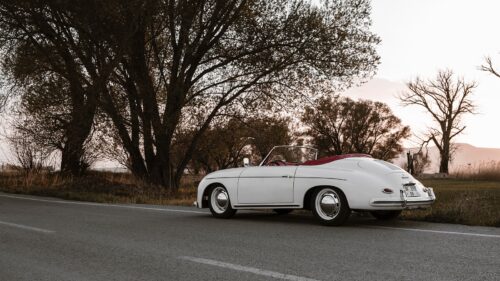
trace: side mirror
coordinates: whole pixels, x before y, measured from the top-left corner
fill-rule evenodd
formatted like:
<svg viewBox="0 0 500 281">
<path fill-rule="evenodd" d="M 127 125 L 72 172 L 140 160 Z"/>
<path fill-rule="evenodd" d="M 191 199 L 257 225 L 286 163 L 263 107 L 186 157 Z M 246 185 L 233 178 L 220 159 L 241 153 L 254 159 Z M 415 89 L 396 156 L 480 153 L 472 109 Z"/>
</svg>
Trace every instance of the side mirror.
<svg viewBox="0 0 500 281">
<path fill-rule="evenodd" d="M 245 167 L 249 167 L 250 165 L 250 163 L 249 158 L 245 158 L 247 157 L 243 158 L 243 166 Z"/>
</svg>

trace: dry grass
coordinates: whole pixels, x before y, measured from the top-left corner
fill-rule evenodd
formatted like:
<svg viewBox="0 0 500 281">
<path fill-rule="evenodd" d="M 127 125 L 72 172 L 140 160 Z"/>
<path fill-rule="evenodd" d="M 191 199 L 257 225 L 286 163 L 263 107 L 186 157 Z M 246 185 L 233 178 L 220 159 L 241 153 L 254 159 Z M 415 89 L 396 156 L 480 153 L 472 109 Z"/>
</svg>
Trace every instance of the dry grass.
<svg viewBox="0 0 500 281">
<path fill-rule="evenodd" d="M 135 179 L 132 175 L 124 173 L 96 172 L 94 171 L 83 177 L 79 178 L 71 178 L 63 177 L 55 173 L 26 174 L 22 173 L 0 173 L 0 191 L 12 193 L 27 194 L 56 197 L 65 199 L 106 203 L 130 203 L 153 204 L 184 205 L 191 205 L 196 197 L 196 184 L 197 178 L 189 177 L 183 179 L 180 189 L 176 192 L 172 192 L 163 188 L 147 185 L 140 181 Z"/>
<path fill-rule="evenodd" d="M 483 180 L 496 181 L 500 181 L 500 161 L 493 161 L 489 162 L 485 162 L 477 164 L 471 165 L 463 166 L 457 169 L 450 174 L 450 177 L 459 179 L 470 180 Z"/>
<path fill-rule="evenodd" d="M 402 217 L 405 219 L 437 222 L 456 223 L 470 225 L 495 226 L 500 226 L 500 181 L 484 181 L 453 179 L 422 179 L 423 185 L 434 187 L 437 199 L 431 208 L 424 210 L 412 210 L 404 211 Z"/>
</svg>

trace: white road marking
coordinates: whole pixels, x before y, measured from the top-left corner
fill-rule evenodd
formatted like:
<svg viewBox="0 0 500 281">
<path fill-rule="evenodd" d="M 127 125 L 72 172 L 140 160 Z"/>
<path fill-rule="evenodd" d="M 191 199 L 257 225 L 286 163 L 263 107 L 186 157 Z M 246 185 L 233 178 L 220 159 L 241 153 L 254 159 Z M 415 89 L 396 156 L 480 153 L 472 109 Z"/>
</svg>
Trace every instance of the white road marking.
<svg viewBox="0 0 500 281">
<path fill-rule="evenodd" d="M 215 266 L 232 270 L 251 273 L 258 275 L 279 279 L 287 280 L 300 281 L 318 281 L 317 279 L 313 279 L 294 275 L 285 274 L 273 271 L 265 270 L 257 268 L 228 263 L 215 260 L 186 256 L 181 256 L 177 258 L 189 261 L 203 264 Z"/>
<path fill-rule="evenodd" d="M 377 226 L 370 226 L 368 227 L 375 228 L 390 229 L 408 231 L 422 232 L 437 233 L 442 234 L 461 235 L 470 236 L 485 237 L 496 238 L 500 238 L 500 235 L 488 234 L 475 233 L 465 232 L 445 231 L 439 230 L 419 229 L 415 228 L 403 228 L 397 227 Z"/>
<path fill-rule="evenodd" d="M 12 223 L 8 222 L 0 221 L 0 225 L 4 225 L 8 226 L 22 229 L 32 231 L 49 234 L 50 233 L 54 233 L 54 231 L 40 228 L 24 225 Z"/>
<path fill-rule="evenodd" d="M 81 202 L 61 200 L 53 200 L 34 198 L 19 196 L 0 194 L 0 197 L 12 198 L 17 199 L 35 201 L 42 202 L 46 202 L 60 204 L 72 204 L 77 205 L 96 206 L 107 207 L 126 208 L 130 209 L 149 210 L 158 211 L 171 212 L 188 213 L 207 214 L 207 212 L 188 210 L 169 209 L 165 208 L 158 208 L 148 207 L 134 206 L 120 205 L 103 203 Z"/>
</svg>

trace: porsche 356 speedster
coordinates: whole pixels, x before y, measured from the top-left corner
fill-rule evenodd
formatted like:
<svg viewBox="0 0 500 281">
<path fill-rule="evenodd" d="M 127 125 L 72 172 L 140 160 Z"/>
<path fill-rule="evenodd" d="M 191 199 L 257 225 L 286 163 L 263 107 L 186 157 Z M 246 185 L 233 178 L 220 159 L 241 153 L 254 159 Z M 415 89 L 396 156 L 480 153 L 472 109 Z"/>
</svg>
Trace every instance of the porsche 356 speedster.
<svg viewBox="0 0 500 281">
<path fill-rule="evenodd" d="M 239 209 L 271 209 L 280 214 L 286 214 L 295 209 L 304 209 L 311 210 L 316 218 L 322 223 L 328 225 L 340 225 L 346 221 L 352 211 L 368 211 L 378 219 L 391 219 L 397 217 L 404 208 L 424 208 L 430 206 L 436 198 L 432 188 L 426 187 L 400 167 L 364 154 L 351 154 L 339 155 L 317 159 L 317 149 L 304 146 L 278 146 L 273 148 L 258 166 L 249 166 L 249 159 L 244 159 L 243 167 L 221 170 L 206 175 L 199 184 L 195 205 L 200 208 L 209 208 L 214 217 L 221 218 L 231 218 Z"/>
</svg>

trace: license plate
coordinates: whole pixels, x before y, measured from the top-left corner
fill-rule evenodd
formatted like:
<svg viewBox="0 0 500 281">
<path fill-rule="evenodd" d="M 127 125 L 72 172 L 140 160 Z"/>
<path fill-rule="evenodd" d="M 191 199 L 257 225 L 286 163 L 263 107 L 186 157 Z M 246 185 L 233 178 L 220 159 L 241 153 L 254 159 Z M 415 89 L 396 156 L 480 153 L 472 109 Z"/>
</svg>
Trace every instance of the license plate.
<svg viewBox="0 0 500 281">
<path fill-rule="evenodd" d="M 408 197 L 418 197 L 420 196 L 415 185 L 405 185 L 404 188 L 405 195 Z"/>
</svg>

